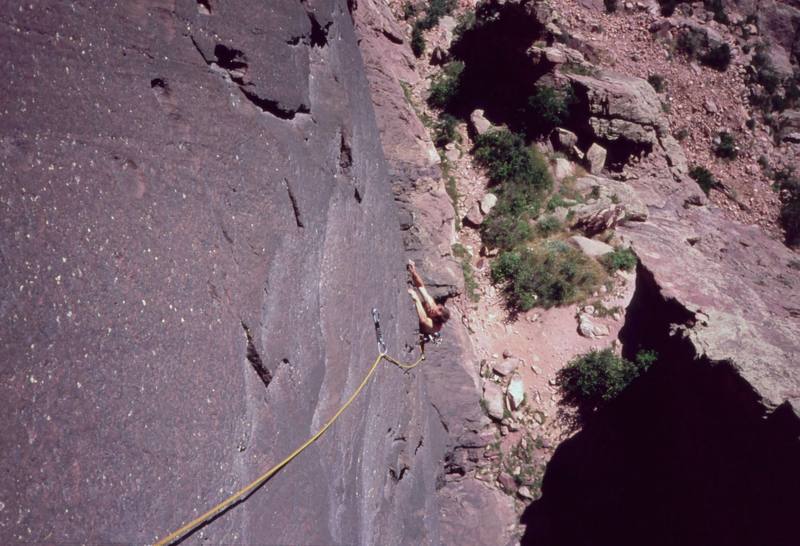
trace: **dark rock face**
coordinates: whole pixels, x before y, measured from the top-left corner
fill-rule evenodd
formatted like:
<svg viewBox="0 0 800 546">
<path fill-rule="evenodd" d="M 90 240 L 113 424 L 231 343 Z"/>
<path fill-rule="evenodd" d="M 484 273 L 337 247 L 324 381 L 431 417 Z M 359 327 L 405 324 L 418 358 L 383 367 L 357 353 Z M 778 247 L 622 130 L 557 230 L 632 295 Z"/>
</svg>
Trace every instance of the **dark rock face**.
<svg viewBox="0 0 800 546">
<path fill-rule="evenodd" d="M 0 409 L 0 542 L 148 542 L 162 536 L 251 481 L 317 430 L 351 393 L 377 354 L 369 309 L 380 308 L 391 354 L 399 354 L 415 324 L 405 300 L 403 257 L 394 206 L 348 6 L 343 0 L 260 2 L 156 1 L 7 4 L 0 32 L 3 62 L 0 156 L 0 319 Z M 434 491 L 444 427 L 429 409 L 420 376 L 383 365 L 372 384 L 326 436 L 246 501 L 193 536 L 189 544 L 205 536 L 211 543 L 362 544 L 416 544 L 438 542 L 438 527 Z"/>
</svg>

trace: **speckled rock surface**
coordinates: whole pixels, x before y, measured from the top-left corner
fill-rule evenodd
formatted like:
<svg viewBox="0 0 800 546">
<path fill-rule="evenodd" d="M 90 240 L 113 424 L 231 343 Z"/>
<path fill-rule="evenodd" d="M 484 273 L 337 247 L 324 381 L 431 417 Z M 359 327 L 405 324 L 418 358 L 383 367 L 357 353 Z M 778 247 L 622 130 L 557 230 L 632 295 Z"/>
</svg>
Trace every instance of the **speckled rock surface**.
<svg viewBox="0 0 800 546">
<path fill-rule="evenodd" d="M 4 77 L 0 86 L 0 354 L 0 543 L 146 543 L 164 535 L 249 482 L 315 432 L 355 388 L 377 353 L 369 310 L 380 308 L 391 353 L 400 354 L 416 323 L 404 292 L 405 270 L 396 213 L 347 3 L 343 0 L 209 2 L 178 0 L 151 2 L 7 2 L 0 31 Z M 373 382 L 328 434 L 244 503 L 200 531 L 185 543 L 425 544 L 438 542 L 438 514 L 434 491 L 445 431 L 430 407 L 420 375 L 383 365 Z"/>
</svg>

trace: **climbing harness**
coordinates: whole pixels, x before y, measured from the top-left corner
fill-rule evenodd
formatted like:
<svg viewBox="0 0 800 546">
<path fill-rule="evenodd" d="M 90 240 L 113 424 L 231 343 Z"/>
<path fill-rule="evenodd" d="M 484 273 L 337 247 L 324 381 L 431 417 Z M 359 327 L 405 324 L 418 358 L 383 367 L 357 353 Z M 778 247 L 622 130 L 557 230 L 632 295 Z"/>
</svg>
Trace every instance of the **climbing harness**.
<svg viewBox="0 0 800 546">
<path fill-rule="evenodd" d="M 358 387 L 345 402 L 323 426 L 313 435 L 285 458 L 249 484 L 169 535 L 155 542 L 153 546 L 166 546 L 184 538 L 199 527 L 204 525 L 236 505 L 244 501 L 274 475 L 324 434 L 357 397 L 368 383 L 382 360 L 389 362 L 405 370 L 412 369 L 425 360 L 424 344 L 420 343 L 420 355 L 417 360 L 412 363 L 405 363 L 386 354 L 386 345 L 380 327 L 380 314 L 374 307 L 372 313 L 379 353 Z"/>
</svg>

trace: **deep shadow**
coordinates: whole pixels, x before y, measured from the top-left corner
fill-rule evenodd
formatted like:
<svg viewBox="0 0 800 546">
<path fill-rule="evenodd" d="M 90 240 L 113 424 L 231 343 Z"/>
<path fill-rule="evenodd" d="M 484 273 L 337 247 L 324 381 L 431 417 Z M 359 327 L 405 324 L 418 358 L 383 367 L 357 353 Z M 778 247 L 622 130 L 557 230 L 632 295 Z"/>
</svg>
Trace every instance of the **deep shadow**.
<svg viewBox="0 0 800 546">
<path fill-rule="evenodd" d="M 463 34 L 452 46 L 451 53 L 454 58 L 465 63 L 458 96 L 447 109 L 459 117 L 466 118 L 474 108 L 485 108 L 487 117 L 496 123 L 508 123 L 512 129 L 517 130 L 519 111 L 527 102 L 527 97 L 532 94 L 536 80 L 546 71 L 545 67 L 538 66 L 525 54 L 528 48 L 543 35 L 543 27 L 532 14 L 527 13 L 524 5 L 509 3 L 502 5 L 487 3 L 477 7 L 475 26 Z"/>
<path fill-rule="evenodd" d="M 764 411 L 751 387 L 725 362 L 717 363 L 695 358 L 689 343 L 668 337 L 669 324 L 690 322 L 690 314 L 674 301 L 665 301 L 657 292 L 650 273 L 640 268 L 639 280 L 623 334 L 628 354 L 637 352 L 637 340 L 661 353 L 660 361 L 585 425 L 582 431 L 559 447 L 547 467 L 542 489 L 543 497 L 529 506 L 521 518 L 528 528 L 521 544 L 542 546 L 743 545 L 786 545 L 798 543 L 796 493 L 800 487 L 800 422 L 787 404 L 768 414 Z"/>
</svg>

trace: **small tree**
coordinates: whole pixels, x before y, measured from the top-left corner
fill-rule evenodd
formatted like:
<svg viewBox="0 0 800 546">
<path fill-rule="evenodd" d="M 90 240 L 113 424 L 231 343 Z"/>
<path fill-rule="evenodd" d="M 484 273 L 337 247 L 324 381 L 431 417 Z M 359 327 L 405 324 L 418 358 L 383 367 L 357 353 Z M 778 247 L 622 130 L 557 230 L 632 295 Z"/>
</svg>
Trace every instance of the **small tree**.
<svg viewBox="0 0 800 546">
<path fill-rule="evenodd" d="M 715 189 L 719 190 L 723 188 L 723 185 L 717 180 L 714 177 L 710 171 L 704 167 L 700 166 L 694 166 L 689 172 L 689 176 L 695 180 L 706 195 L 709 195 L 711 189 Z"/>
<path fill-rule="evenodd" d="M 631 382 L 642 374 L 658 357 L 653 351 L 640 352 L 641 358 L 637 358 L 637 362 L 631 362 L 615 354 L 612 350 L 607 348 L 599 351 L 593 350 L 586 354 L 576 357 L 557 373 L 556 381 L 566 404 L 575 407 L 581 417 L 585 418 L 618 396 Z"/>
<path fill-rule="evenodd" d="M 704 64 L 719 71 L 726 71 L 731 61 L 731 53 L 730 46 L 726 43 L 723 44 L 713 47 L 707 52 L 700 56 L 700 61 Z"/>
<path fill-rule="evenodd" d="M 434 128 L 434 144 L 438 147 L 443 147 L 452 142 L 460 140 L 460 136 L 457 131 L 457 127 L 458 119 L 451 115 L 444 112 L 439 118 Z"/>
<path fill-rule="evenodd" d="M 736 142 L 734 138 L 730 133 L 723 131 L 718 134 L 719 142 L 714 149 L 715 153 L 718 157 L 731 160 L 736 159 L 738 155 L 738 151 L 736 147 Z"/>
<path fill-rule="evenodd" d="M 665 80 L 663 76 L 658 74 L 655 74 L 648 76 L 647 80 L 656 92 L 659 93 L 663 92 L 665 88 Z"/>
<path fill-rule="evenodd" d="M 426 41 L 424 37 L 422 28 L 417 24 L 415 23 L 412 28 L 411 40 L 410 45 L 413 53 L 418 59 L 424 54 L 426 47 Z"/>
<path fill-rule="evenodd" d="M 571 87 L 563 91 L 559 91 L 551 87 L 541 86 L 536 89 L 535 93 L 528 98 L 528 103 L 524 113 L 526 125 L 526 133 L 532 137 L 548 133 L 555 127 L 564 123 L 569 116 L 569 111 L 576 101 L 574 94 Z"/>
<path fill-rule="evenodd" d="M 781 194 L 782 207 L 780 213 L 779 220 L 785 232 L 785 240 L 787 245 L 794 248 L 800 247 L 800 178 L 792 170 L 788 169 L 779 172 L 775 174 L 776 185 Z"/>
</svg>

